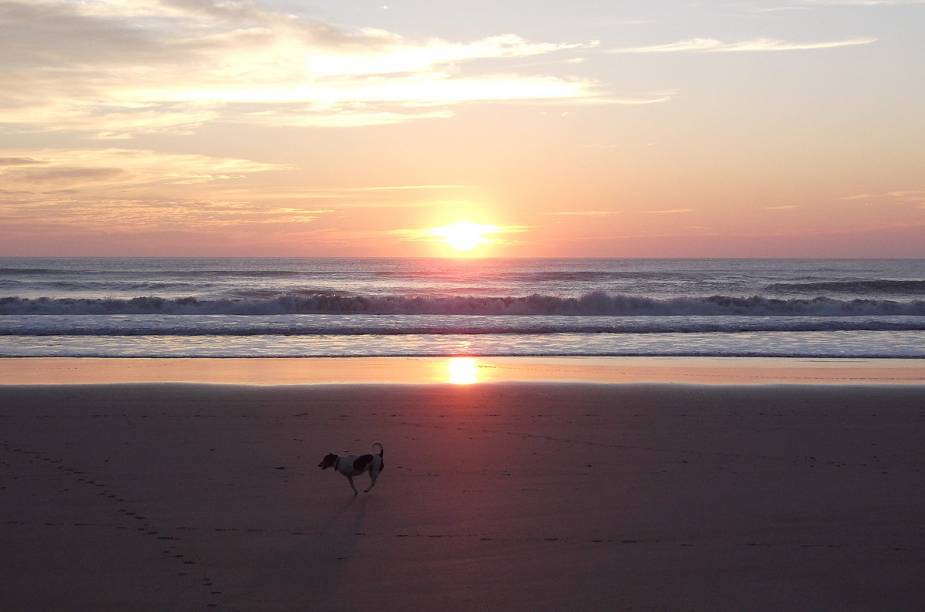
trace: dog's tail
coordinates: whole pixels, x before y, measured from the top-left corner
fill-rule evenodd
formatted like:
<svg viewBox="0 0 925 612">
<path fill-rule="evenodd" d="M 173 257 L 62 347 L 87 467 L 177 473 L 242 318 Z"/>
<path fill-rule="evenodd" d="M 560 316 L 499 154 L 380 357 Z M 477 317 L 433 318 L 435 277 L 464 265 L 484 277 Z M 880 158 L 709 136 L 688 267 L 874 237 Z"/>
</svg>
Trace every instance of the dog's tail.
<svg viewBox="0 0 925 612">
<path fill-rule="evenodd" d="M 382 458 L 384 453 L 384 448 L 381 442 L 375 442 L 371 445 L 374 447 L 378 446 L 379 450 L 378 454 L 380 458 Z"/>
</svg>

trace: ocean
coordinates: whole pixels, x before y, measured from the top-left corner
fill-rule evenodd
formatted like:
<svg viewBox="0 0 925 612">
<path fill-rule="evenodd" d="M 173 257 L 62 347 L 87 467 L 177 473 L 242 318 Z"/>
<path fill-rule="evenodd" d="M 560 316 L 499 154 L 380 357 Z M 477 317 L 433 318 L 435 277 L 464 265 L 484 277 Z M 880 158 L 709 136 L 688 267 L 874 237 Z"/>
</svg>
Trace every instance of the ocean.
<svg viewBox="0 0 925 612">
<path fill-rule="evenodd" d="M 751 356 L 924 358 L 925 354 L 925 260 L 415 259 L 71 258 L 0 258 L 0 356 L 155 357 L 218 357 L 527 355 L 538 356 Z"/>
</svg>

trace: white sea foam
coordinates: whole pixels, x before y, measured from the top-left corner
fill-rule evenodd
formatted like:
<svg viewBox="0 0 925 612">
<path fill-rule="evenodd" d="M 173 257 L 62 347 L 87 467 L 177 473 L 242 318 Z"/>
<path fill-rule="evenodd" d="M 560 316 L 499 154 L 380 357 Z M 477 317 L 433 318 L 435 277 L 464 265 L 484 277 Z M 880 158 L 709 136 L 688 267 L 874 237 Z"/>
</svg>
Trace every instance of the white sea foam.
<svg viewBox="0 0 925 612">
<path fill-rule="evenodd" d="M 162 315 L 10 315 L 0 317 L 0 336 L 24 335 L 45 336 L 203 336 L 427 335 L 597 334 L 728 333 L 789 331 L 925 331 L 925 317 L 907 316 L 872 317 L 734 316 L 621 316 L 451 315 L 364 315 L 350 314 L 328 315 L 194 315 L 178 316 Z"/>
<path fill-rule="evenodd" d="M 10 297 L 0 298 L 0 315 L 40 314 L 45 315 L 165 314 L 176 315 L 205 315 L 366 314 L 492 315 L 641 316 L 849 316 L 896 315 L 925 316 L 925 300 L 839 299 L 827 297 L 782 299 L 755 295 L 747 297 L 720 295 L 661 299 L 595 291 L 576 298 L 541 295 L 490 297 L 472 296 L 426 297 L 422 296 L 306 294 L 301 292 L 265 299 L 227 299 L 209 300 L 192 297 L 173 298 L 153 297 L 87 299 L 83 298 L 32 298 Z"/>
</svg>

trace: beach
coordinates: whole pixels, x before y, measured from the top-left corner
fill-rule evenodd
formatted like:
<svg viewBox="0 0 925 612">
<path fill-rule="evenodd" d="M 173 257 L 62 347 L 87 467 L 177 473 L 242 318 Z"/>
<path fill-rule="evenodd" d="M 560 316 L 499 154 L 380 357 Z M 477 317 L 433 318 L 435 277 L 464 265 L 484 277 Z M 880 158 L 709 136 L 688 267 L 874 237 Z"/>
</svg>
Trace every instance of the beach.
<svg viewBox="0 0 925 612">
<path fill-rule="evenodd" d="M 236 384 L 110 381 L 106 384 L 69 384 L 60 376 L 40 384 L 0 384 L 0 538 L 3 544 L 0 608 L 7 610 L 334 610 L 487 609 L 630 610 L 914 610 L 925 597 L 925 489 L 922 484 L 925 395 L 920 368 L 902 384 L 847 382 L 782 383 L 759 377 L 692 382 L 492 382 L 484 384 Z M 373 492 L 363 493 L 369 479 L 360 476 L 356 498 L 343 477 L 316 467 L 325 453 L 370 452 L 375 440 L 383 441 L 385 468 Z"/>
<path fill-rule="evenodd" d="M 300 2 L 292 0 L 0 0 L 0 612 L 925 612 L 925 13 L 925 0 L 787 0 L 627 2 Z"/>
</svg>

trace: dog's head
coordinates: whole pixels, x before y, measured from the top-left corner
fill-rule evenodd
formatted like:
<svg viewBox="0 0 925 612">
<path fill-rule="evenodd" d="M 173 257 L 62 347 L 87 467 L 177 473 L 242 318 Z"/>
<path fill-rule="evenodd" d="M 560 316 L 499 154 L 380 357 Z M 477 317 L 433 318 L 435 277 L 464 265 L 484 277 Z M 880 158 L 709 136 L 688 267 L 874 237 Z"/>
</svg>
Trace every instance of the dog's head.
<svg viewBox="0 0 925 612">
<path fill-rule="evenodd" d="M 328 468 L 334 466 L 338 458 L 337 454 L 329 453 L 322 460 L 317 466 L 323 470 Z"/>
</svg>

